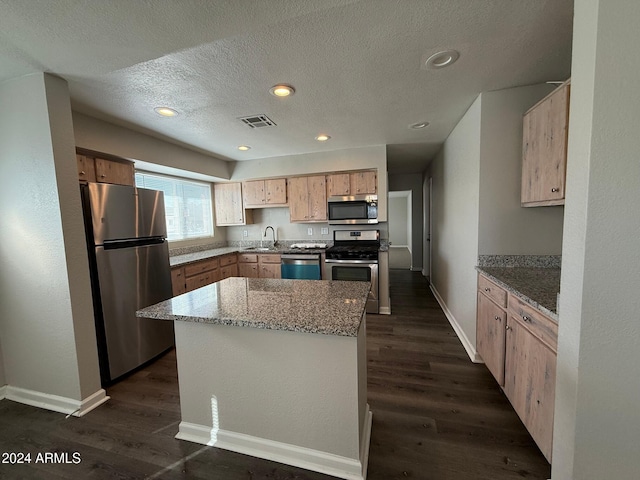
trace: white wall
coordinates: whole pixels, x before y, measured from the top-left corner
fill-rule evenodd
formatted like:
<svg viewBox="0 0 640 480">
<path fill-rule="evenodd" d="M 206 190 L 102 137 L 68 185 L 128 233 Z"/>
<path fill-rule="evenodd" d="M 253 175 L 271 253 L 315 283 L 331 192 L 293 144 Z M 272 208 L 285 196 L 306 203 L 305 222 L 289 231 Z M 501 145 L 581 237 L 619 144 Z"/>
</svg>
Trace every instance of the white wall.
<svg viewBox="0 0 640 480">
<path fill-rule="evenodd" d="M 479 216 L 478 205 L 480 174 L 480 145 L 481 97 L 478 97 L 446 140 L 443 147 L 431 164 L 431 175 L 433 179 L 432 232 L 432 274 L 431 283 L 443 306 L 454 319 L 460 329 L 458 333 L 466 337 L 461 339 L 468 352 L 470 347 L 475 348 L 475 321 L 476 275 L 473 267 L 477 264 L 478 248 L 478 226 Z"/>
<path fill-rule="evenodd" d="M 183 170 L 221 179 L 230 179 L 230 163 L 212 156 L 203 154 L 187 148 L 141 133 L 100 120 L 77 112 L 73 112 L 73 123 L 76 146 L 87 149 L 110 154 L 131 160 L 137 160 L 172 168 Z"/>
<path fill-rule="evenodd" d="M 5 82 L 0 85 L 0 243 L 0 334 L 6 380 L 10 388 L 24 389 L 41 396 L 54 395 L 77 401 L 101 391 L 84 231 L 78 186 L 70 103 L 67 85 L 64 80 L 45 74 L 35 74 Z"/>
<path fill-rule="evenodd" d="M 637 209 L 640 204 L 640 124 L 637 80 L 640 76 L 640 57 L 636 49 L 640 39 L 637 21 L 640 16 L 640 3 L 632 0 L 603 1 L 581 0 L 575 3 L 567 192 L 565 215 L 559 327 L 557 381 L 552 478 L 558 480 L 572 478 L 584 480 L 637 478 L 640 467 L 638 440 L 640 433 L 640 324 L 638 320 L 640 275 L 640 216 Z"/>
<path fill-rule="evenodd" d="M 402 192 L 400 195 L 399 192 L 390 192 L 388 204 L 388 210 L 389 240 L 393 246 L 409 246 L 408 226 L 410 221 L 408 209 L 408 199 L 410 192 Z"/>
<path fill-rule="evenodd" d="M 412 257 L 412 268 L 416 270 L 421 270 L 423 266 L 423 256 L 422 245 L 424 234 L 423 223 L 424 201 L 423 197 L 422 178 L 421 174 L 391 174 L 389 177 L 389 191 L 401 191 L 410 190 L 412 193 L 411 231 Z"/>
<path fill-rule="evenodd" d="M 522 114 L 552 90 L 549 85 L 543 84 L 482 93 L 479 216 L 478 255 L 561 255 L 563 224 L 563 206 L 550 207 L 522 208 L 520 202 L 522 159 Z"/>
</svg>

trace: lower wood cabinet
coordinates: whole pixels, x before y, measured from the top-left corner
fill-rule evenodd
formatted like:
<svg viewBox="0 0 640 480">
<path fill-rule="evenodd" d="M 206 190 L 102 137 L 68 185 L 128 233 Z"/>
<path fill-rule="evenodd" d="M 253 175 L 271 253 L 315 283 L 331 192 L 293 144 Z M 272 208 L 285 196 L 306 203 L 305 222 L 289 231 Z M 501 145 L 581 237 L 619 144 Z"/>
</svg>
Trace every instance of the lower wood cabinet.
<svg viewBox="0 0 640 480">
<path fill-rule="evenodd" d="M 175 267 L 171 269 L 171 273 L 172 287 L 173 296 L 177 296 L 182 294 L 186 292 L 186 284 L 184 272 L 184 267 Z"/>
<path fill-rule="evenodd" d="M 183 266 L 173 267 L 171 271 L 173 296 L 176 296 L 232 276 L 238 276 L 237 253 L 232 253 L 195 262 Z"/>
<path fill-rule="evenodd" d="M 281 258 L 280 254 L 260 254 L 258 263 L 259 265 L 259 278 L 281 278 Z"/>
<path fill-rule="evenodd" d="M 557 354 L 534 335 L 523 322 L 510 314 L 507 325 L 505 367 L 504 392 L 545 457 L 551 463 L 555 392 Z"/>
<path fill-rule="evenodd" d="M 476 346 L 487 367 L 496 379 L 515 410 L 545 457 L 551 463 L 556 373 L 557 343 L 557 323 L 526 303 L 480 274 L 478 278 L 477 309 L 477 331 Z"/>
<path fill-rule="evenodd" d="M 237 263 L 238 257 L 236 253 L 232 253 L 220 257 L 219 260 L 220 275 L 221 279 L 238 276 L 238 265 Z"/>
<path fill-rule="evenodd" d="M 505 358 L 505 344 L 506 332 L 505 328 L 507 319 L 506 311 L 495 303 L 480 290 L 478 294 L 477 314 L 476 345 L 477 352 L 481 355 L 487 367 L 496 379 L 500 386 L 504 386 Z"/>
<path fill-rule="evenodd" d="M 281 259 L 280 254 L 246 254 L 238 254 L 238 273 L 240 277 L 257 278 L 281 278 Z"/>
</svg>

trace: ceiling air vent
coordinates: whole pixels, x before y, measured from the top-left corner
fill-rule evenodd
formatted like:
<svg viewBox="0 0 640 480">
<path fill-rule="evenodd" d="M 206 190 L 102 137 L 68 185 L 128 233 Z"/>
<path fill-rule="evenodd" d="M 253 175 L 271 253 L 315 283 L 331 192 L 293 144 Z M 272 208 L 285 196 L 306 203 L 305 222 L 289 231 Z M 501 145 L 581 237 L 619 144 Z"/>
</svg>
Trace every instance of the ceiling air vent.
<svg viewBox="0 0 640 480">
<path fill-rule="evenodd" d="M 263 114 L 254 115 L 245 117 L 239 117 L 240 120 L 251 128 L 271 127 L 276 126 L 275 122 L 274 122 L 265 115 Z"/>
</svg>

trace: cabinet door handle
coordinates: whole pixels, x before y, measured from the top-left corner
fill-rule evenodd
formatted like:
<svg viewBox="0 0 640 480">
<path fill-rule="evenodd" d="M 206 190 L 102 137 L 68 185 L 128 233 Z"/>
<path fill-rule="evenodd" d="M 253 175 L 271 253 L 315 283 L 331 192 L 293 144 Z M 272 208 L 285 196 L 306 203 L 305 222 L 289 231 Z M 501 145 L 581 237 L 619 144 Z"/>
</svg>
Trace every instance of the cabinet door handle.
<svg viewBox="0 0 640 480">
<path fill-rule="evenodd" d="M 522 319 L 526 322 L 531 322 L 531 318 L 527 316 L 522 316 Z"/>
<path fill-rule="evenodd" d="M 559 189 L 555 187 L 554 186 L 551 190 L 552 193 L 555 193 L 559 191 Z"/>
<path fill-rule="evenodd" d="M 491 289 L 487 287 L 488 288 L 483 289 L 486 291 L 484 292 L 489 292 Z"/>
<path fill-rule="evenodd" d="M 505 328 L 506 331 L 511 330 L 511 328 L 508 324 Z"/>
<path fill-rule="evenodd" d="M 496 316 L 494 317 L 496 321 L 501 321 L 501 318 L 498 316 Z"/>
<path fill-rule="evenodd" d="M 81 171 L 80 174 L 80 175 L 84 175 L 87 173 L 85 171 Z"/>
</svg>

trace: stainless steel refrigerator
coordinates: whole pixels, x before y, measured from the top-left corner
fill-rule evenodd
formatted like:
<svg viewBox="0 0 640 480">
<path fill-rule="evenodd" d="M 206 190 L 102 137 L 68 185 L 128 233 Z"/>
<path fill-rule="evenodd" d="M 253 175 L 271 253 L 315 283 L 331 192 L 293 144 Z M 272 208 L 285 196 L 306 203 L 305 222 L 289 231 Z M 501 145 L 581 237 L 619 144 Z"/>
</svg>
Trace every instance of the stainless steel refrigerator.
<svg viewBox="0 0 640 480">
<path fill-rule="evenodd" d="M 85 223 L 87 238 L 101 377 L 103 386 L 111 385 L 116 380 L 174 346 L 173 322 L 137 318 L 135 314 L 137 310 L 172 297 L 171 278 L 166 230 L 163 192 L 120 185 L 90 183 L 81 187 Z"/>
</svg>

